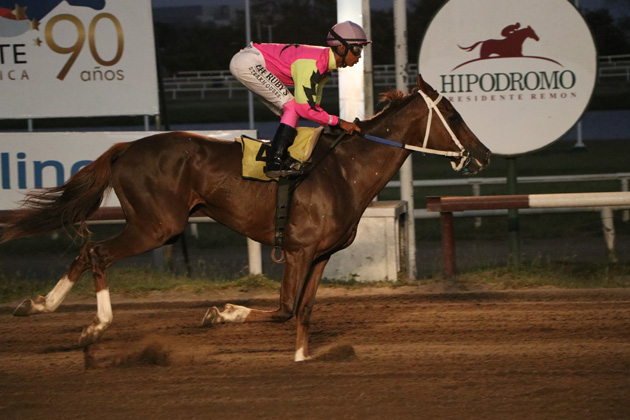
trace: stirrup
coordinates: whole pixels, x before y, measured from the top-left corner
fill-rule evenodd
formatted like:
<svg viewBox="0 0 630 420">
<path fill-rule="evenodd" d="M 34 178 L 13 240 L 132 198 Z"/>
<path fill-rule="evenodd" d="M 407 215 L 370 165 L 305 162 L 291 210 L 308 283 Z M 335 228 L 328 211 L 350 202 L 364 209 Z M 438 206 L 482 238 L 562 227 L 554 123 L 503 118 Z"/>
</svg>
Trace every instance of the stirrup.
<svg viewBox="0 0 630 420">
<path fill-rule="evenodd" d="M 289 158 L 283 161 L 278 158 L 274 159 L 265 166 L 264 171 L 265 175 L 270 178 L 298 176 L 303 174 L 302 166 L 300 162 L 290 156 Z"/>
<path fill-rule="evenodd" d="M 289 168 L 283 168 L 275 170 L 267 170 L 266 167 L 264 171 L 266 176 L 270 178 L 289 177 L 302 175 L 303 171 L 301 169 Z"/>
</svg>

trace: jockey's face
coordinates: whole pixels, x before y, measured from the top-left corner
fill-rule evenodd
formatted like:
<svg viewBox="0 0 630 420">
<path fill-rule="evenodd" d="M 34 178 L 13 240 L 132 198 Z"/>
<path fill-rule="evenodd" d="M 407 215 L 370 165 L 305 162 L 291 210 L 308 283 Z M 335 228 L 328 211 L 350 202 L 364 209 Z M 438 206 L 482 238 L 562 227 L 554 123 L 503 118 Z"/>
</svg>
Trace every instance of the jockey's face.
<svg viewBox="0 0 630 420">
<path fill-rule="evenodd" d="M 357 63 L 358 63 L 362 53 L 362 46 L 357 44 L 351 44 L 348 53 L 345 58 L 345 61 L 348 67 L 351 67 Z"/>
</svg>

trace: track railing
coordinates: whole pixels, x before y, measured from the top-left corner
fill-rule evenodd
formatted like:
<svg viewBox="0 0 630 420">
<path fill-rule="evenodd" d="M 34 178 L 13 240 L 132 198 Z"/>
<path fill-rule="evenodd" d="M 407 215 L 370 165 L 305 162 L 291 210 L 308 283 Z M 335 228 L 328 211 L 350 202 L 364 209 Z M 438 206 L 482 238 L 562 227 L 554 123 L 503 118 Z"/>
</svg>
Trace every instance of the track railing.
<svg viewBox="0 0 630 420">
<path fill-rule="evenodd" d="M 445 278 L 452 279 L 455 275 L 455 245 L 453 219 L 453 212 L 481 210 L 517 209 L 540 208 L 586 208 L 599 209 L 601 213 L 604 234 L 609 253 L 610 262 L 616 262 L 617 258 L 614 245 L 614 228 L 612 210 L 630 207 L 630 192 L 608 192 L 605 193 L 536 194 L 522 195 L 488 196 L 466 197 L 457 196 L 449 197 L 427 197 L 427 210 L 440 213 L 442 233 L 443 263 L 443 273 Z"/>
<path fill-rule="evenodd" d="M 628 192 L 630 189 L 630 172 L 624 172 L 620 173 L 569 175 L 541 176 L 524 176 L 518 178 L 518 184 L 531 184 L 589 182 L 619 181 L 619 188 L 620 192 Z M 471 191 L 473 196 L 480 196 L 482 186 L 506 184 L 507 180 L 505 177 L 470 177 L 466 178 L 462 178 L 431 180 L 413 180 L 413 188 L 442 187 L 465 186 L 471 186 Z M 414 218 L 421 219 L 438 217 L 424 209 L 414 209 Z M 496 210 L 479 210 L 476 216 L 489 216 L 503 214 Z M 400 188 L 400 180 L 389 181 L 385 188 Z M 623 222 L 630 222 L 630 210 L 624 210 L 623 215 Z"/>
</svg>

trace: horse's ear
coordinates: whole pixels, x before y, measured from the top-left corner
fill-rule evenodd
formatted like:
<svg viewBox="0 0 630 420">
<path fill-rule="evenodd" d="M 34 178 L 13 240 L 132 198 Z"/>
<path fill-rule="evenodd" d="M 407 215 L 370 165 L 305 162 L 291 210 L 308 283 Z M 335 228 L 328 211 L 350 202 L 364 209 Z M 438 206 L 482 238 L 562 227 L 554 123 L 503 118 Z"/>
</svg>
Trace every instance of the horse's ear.
<svg viewBox="0 0 630 420">
<path fill-rule="evenodd" d="M 422 77 L 420 73 L 419 73 L 417 77 L 417 86 L 419 90 L 424 91 L 426 90 L 427 86 Z"/>
</svg>

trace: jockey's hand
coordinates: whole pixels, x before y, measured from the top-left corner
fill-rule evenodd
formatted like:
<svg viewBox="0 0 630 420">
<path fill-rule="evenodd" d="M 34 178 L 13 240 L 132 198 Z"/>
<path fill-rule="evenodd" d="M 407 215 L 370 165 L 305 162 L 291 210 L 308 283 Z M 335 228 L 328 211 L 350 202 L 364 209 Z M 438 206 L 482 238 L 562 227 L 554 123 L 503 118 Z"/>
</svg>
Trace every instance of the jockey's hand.
<svg viewBox="0 0 630 420">
<path fill-rule="evenodd" d="M 356 123 L 352 122 L 348 122 L 344 120 L 340 119 L 339 120 L 339 124 L 338 122 L 339 127 L 345 131 L 350 134 L 352 134 L 355 132 L 360 132 L 361 130 L 357 125 Z"/>
</svg>

